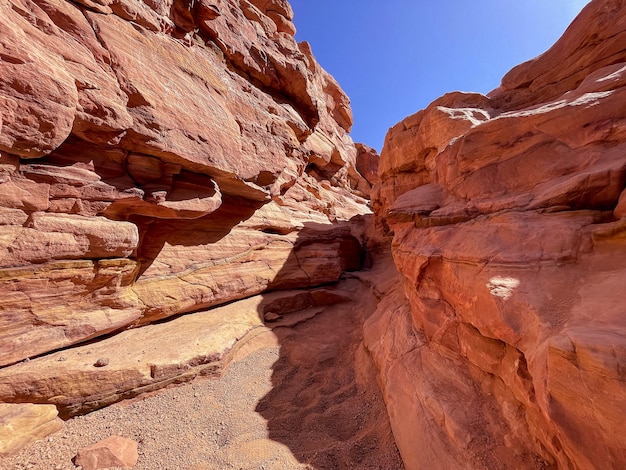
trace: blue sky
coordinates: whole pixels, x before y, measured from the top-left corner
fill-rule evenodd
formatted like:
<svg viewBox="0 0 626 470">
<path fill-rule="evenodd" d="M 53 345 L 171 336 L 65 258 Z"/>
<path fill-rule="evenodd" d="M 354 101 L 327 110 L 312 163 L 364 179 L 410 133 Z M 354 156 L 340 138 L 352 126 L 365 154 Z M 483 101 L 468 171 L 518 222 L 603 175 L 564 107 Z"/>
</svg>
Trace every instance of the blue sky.
<svg viewBox="0 0 626 470">
<path fill-rule="evenodd" d="M 335 77 L 351 99 L 355 120 L 352 136 L 356 142 L 364 142 L 380 151 L 388 128 L 427 105 L 446 92 L 457 90 L 487 93 L 498 86 L 503 75 L 513 67 L 544 52 L 559 38 L 588 0 L 384 0 L 289 0 L 294 10 L 298 41 L 307 40 L 311 45 L 318 62 Z"/>
</svg>

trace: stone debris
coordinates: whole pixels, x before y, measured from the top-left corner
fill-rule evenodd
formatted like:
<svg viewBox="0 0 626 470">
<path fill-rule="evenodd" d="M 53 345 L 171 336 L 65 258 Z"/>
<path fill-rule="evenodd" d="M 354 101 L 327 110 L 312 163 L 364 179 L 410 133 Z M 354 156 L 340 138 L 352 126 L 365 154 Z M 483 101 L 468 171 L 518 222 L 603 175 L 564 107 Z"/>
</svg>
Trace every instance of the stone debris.
<svg viewBox="0 0 626 470">
<path fill-rule="evenodd" d="M 100 470 L 113 467 L 128 468 L 132 468 L 137 464 L 138 456 L 138 443 L 133 440 L 118 436 L 111 436 L 99 442 L 83 448 L 79 450 L 74 460 L 75 465 L 82 467 L 82 470 Z"/>
</svg>

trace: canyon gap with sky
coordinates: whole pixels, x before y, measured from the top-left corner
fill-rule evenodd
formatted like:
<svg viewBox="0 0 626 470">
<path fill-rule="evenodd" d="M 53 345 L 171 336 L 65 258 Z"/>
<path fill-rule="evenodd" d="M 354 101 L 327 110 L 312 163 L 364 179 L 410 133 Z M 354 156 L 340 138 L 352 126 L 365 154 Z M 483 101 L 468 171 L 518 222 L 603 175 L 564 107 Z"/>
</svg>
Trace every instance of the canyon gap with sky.
<svg viewBox="0 0 626 470">
<path fill-rule="evenodd" d="M 306 0 L 292 0 L 297 41 L 309 41 L 319 63 L 332 74 L 350 98 L 355 119 L 352 135 L 355 142 L 362 142 L 380 151 L 388 128 L 426 106 L 436 98 L 453 90 L 488 93 L 499 85 L 501 77 L 513 67 L 544 52 L 557 40 L 588 1 L 584 0 L 524 0 L 519 2 L 446 0 L 437 2 L 394 0 L 382 3 L 374 0 L 345 1 L 322 0 L 313 2 Z"/>
</svg>

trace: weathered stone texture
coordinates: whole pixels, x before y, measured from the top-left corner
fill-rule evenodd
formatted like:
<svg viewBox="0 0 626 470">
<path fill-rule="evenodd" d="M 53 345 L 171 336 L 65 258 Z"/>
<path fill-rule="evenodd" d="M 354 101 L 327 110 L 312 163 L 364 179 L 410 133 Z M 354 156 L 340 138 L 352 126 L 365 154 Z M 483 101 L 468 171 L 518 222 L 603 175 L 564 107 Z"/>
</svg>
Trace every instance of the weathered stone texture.
<svg viewBox="0 0 626 470">
<path fill-rule="evenodd" d="M 126 468 L 132 468 L 137 464 L 138 458 L 138 443 L 130 439 L 119 436 L 111 436 L 103 440 L 79 450 L 74 460 L 75 465 L 79 466 L 84 470 L 96 470 L 105 469 L 113 467 Z"/>
<path fill-rule="evenodd" d="M 619 468 L 626 465 L 626 430 L 621 411 L 626 409 L 626 324 L 624 320 L 625 247 L 624 193 L 626 170 L 626 1 L 593 0 L 550 51 L 508 73 L 500 87 L 487 96 L 452 92 L 395 126 L 388 133 L 380 162 L 381 183 L 375 188 L 374 207 L 393 238 L 392 251 L 404 287 L 390 292 L 366 327 L 367 344 L 378 364 L 395 435 L 407 468 L 466 468 L 518 468 Z M 418 449 L 433 449 L 432 456 Z"/>
<path fill-rule="evenodd" d="M 357 149 L 347 134 L 353 122 L 348 99 L 334 79 L 317 64 L 308 44 L 295 43 L 292 9 L 286 1 L 128 1 L 0 0 L 0 290 L 0 362 L 2 377 L 17 378 L 21 361 L 43 355 L 31 364 L 44 363 L 49 353 L 175 315 L 200 311 L 272 289 L 300 288 L 336 282 L 344 270 L 359 268 L 364 230 L 360 216 L 371 211 L 357 186 L 365 180 L 356 169 Z M 91 375 L 71 374 L 53 390 L 51 383 L 33 380 L 2 401 L 51 403 L 61 396 L 70 403 L 83 403 L 81 380 L 92 380 Z M 243 335 L 224 313 L 219 354 Z M 187 362 L 167 364 L 173 375 L 184 372 Z M 111 390 L 113 398 L 94 402 L 107 404 L 129 391 Z M 144 374 L 136 363 L 126 374 Z"/>
<path fill-rule="evenodd" d="M 58 411 L 54 405 L 18 404 L 12 404 L 0 403 L 0 457 L 10 455 L 38 439 L 42 439 L 51 434 L 63 428 L 63 421 L 57 417 Z"/>
</svg>

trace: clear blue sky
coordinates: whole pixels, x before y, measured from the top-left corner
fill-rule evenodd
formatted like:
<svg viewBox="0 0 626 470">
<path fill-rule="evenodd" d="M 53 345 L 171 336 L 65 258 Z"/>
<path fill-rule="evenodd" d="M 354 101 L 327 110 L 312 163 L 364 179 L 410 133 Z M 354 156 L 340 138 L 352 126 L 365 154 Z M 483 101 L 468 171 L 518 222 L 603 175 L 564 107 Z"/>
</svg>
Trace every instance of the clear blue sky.
<svg viewBox="0 0 626 470">
<path fill-rule="evenodd" d="M 487 93 L 498 86 L 503 75 L 513 67 L 544 52 L 558 39 L 588 0 L 299 0 L 289 0 L 294 10 L 298 41 L 307 40 L 311 45 L 318 62 L 336 78 L 351 100 L 355 121 L 352 136 L 355 141 L 365 143 L 380 151 L 388 128 L 427 105 L 446 92 L 457 90 Z"/>
</svg>

